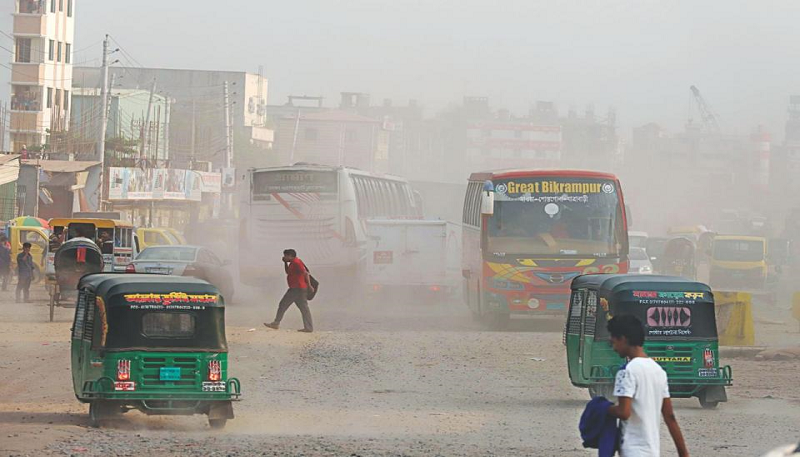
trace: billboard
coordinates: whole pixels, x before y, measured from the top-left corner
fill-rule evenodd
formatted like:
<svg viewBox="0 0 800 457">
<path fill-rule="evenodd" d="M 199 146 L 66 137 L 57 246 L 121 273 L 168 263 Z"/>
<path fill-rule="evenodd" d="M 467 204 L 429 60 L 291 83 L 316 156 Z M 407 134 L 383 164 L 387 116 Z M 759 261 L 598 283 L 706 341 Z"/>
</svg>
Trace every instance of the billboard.
<svg viewBox="0 0 800 457">
<path fill-rule="evenodd" d="M 181 169 L 150 169 L 111 167 L 109 171 L 109 200 L 162 200 L 185 201 L 201 201 L 202 192 L 219 192 L 221 179 L 219 173 L 204 173 Z"/>
</svg>

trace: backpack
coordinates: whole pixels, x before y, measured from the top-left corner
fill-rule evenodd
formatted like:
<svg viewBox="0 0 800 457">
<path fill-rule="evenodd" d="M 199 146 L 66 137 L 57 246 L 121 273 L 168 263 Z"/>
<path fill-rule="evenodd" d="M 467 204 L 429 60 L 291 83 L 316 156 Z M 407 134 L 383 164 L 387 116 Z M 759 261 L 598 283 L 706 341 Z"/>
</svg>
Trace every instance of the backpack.
<svg viewBox="0 0 800 457">
<path fill-rule="evenodd" d="M 315 297 L 319 290 L 319 282 L 314 276 L 310 274 L 310 271 L 306 265 L 306 270 L 309 274 L 310 284 L 313 289 L 313 292 L 308 292 L 307 295 L 307 300 L 310 301 Z"/>
</svg>

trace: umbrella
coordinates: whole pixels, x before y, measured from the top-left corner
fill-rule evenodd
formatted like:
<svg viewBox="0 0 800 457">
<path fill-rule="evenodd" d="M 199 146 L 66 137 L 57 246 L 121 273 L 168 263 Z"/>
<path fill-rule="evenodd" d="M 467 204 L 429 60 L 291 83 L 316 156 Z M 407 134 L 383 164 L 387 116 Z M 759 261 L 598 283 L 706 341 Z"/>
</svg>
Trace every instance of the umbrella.
<svg viewBox="0 0 800 457">
<path fill-rule="evenodd" d="M 37 217 L 29 216 L 21 216 L 23 217 L 18 217 L 9 221 L 9 226 L 20 226 L 37 227 L 41 227 L 49 229 L 48 221 Z"/>
</svg>

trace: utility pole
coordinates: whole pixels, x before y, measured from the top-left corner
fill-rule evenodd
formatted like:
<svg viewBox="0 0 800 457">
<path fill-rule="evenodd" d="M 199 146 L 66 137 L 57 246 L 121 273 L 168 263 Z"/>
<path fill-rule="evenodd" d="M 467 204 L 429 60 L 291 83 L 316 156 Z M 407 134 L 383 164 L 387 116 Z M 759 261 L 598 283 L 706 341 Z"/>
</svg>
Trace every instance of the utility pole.
<svg viewBox="0 0 800 457">
<path fill-rule="evenodd" d="M 106 34 L 103 42 L 101 80 L 101 123 L 99 131 L 99 136 L 97 148 L 97 157 L 96 159 L 99 163 L 99 173 L 97 199 L 97 205 L 96 210 L 102 210 L 104 195 L 103 197 L 105 187 L 104 182 L 105 156 L 105 142 L 108 114 L 108 75 L 109 65 L 108 61 L 109 49 L 109 35 Z M 38 178 L 36 192 L 37 208 L 38 210 Z"/>
<path fill-rule="evenodd" d="M 140 162 L 143 163 L 145 159 L 145 144 L 149 145 L 150 135 L 150 116 L 152 108 L 155 89 L 156 87 L 156 80 L 154 76 L 151 86 L 147 110 L 145 114 L 144 132 L 144 138 L 140 147 Z"/>
<path fill-rule="evenodd" d="M 223 87 L 223 97 L 225 121 L 225 129 L 226 147 L 224 159 L 224 168 L 231 168 L 232 158 L 232 150 L 231 125 L 230 105 L 229 98 L 228 81 L 225 81 Z"/>
<path fill-rule="evenodd" d="M 228 81 L 225 81 L 223 87 L 223 99 L 225 122 L 225 132 L 226 146 L 223 164 L 223 202 L 224 214 L 229 217 L 233 215 L 232 200 L 232 192 L 230 187 L 226 186 L 225 177 L 231 167 L 232 161 L 233 148 L 231 134 L 231 122 L 229 96 L 228 85 Z"/>
<path fill-rule="evenodd" d="M 195 134 L 196 124 L 196 103 L 194 97 L 192 99 L 191 131 L 190 140 L 190 163 L 194 166 L 195 158 L 195 138 L 196 132 Z"/>
<path fill-rule="evenodd" d="M 170 161 L 169 141 L 170 109 L 171 99 L 168 93 L 165 99 L 165 113 L 164 120 L 165 118 L 164 129 L 164 155 L 165 160 Z"/>
</svg>

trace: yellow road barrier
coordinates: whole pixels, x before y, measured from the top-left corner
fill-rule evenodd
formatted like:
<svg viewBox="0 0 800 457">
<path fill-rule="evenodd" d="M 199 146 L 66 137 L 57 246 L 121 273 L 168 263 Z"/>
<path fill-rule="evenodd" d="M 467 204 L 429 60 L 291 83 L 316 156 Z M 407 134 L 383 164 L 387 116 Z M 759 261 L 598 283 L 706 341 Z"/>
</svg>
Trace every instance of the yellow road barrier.
<svg viewBox="0 0 800 457">
<path fill-rule="evenodd" d="M 724 292 L 714 291 L 716 318 L 720 346 L 751 346 L 755 345 L 753 316 L 752 313 L 752 297 L 750 293 L 740 292 Z"/>
</svg>

